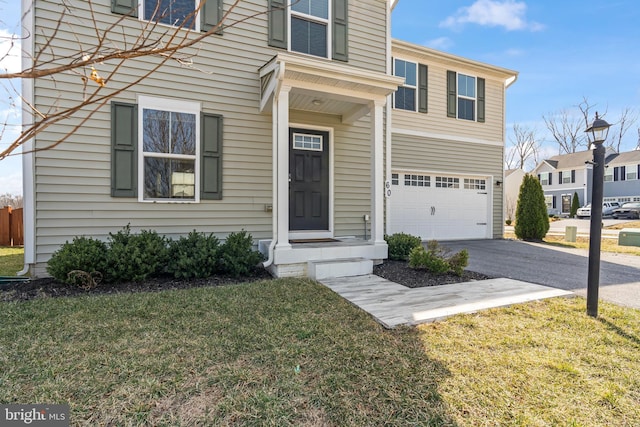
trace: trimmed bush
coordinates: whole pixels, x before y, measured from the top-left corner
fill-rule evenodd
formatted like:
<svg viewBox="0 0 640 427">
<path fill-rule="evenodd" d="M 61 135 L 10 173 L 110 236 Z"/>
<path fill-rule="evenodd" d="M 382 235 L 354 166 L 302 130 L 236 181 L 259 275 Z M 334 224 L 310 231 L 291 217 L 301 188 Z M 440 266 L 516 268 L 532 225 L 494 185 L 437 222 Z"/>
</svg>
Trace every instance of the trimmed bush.
<svg viewBox="0 0 640 427">
<path fill-rule="evenodd" d="M 169 260 L 167 266 L 167 272 L 175 277 L 179 279 L 200 278 L 206 278 L 216 273 L 218 269 L 220 248 L 219 240 L 212 234 L 207 236 L 203 233 L 199 233 L 194 230 L 185 237 L 181 237 L 177 240 L 171 241 L 168 248 Z"/>
<path fill-rule="evenodd" d="M 260 252 L 253 250 L 253 240 L 251 235 L 244 230 L 240 232 L 234 232 L 228 235 L 227 239 L 221 247 L 220 267 L 223 272 L 236 277 L 249 274 L 263 258 Z"/>
<path fill-rule="evenodd" d="M 505 222 L 506 225 L 509 226 L 512 224 L 512 220 L 511 219 L 507 219 Z"/>
<path fill-rule="evenodd" d="M 130 226 L 128 225 L 115 234 L 109 233 L 106 280 L 117 283 L 130 281 L 141 282 L 152 276 L 156 276 L 164 272 L 168 257 L 167 240 L 164 236 L 160 236 L 154 231 L 143 230 L 138 234 L 131 234 Z"/>
<path fill-rule="evenodd" d="M 528 240 L 543 240 L 550 227 L 544 195 L 541 185 L 538 179 L 530 174 L 526 174 L 520 187 L 518 202 L 516 212 L 516 221 L 514 229 L 516 235 L 519 239 Z"/>
<path fill-rule="evenodd" d="M 577 211 L 580 207 L 579 197 L 576 191 L 574 193 L 570 210 L 570 218 L 575 218 L 577 213 Z"/>
<path fill-rule="evenodd" d="M 422 246 L 416 247 L 411 250 L 409 257 L 409 267 L 419 269 L 425 269 L 435 274 L 443 274 L 452 272 L 460 277 L 463 273 L 465 268 L 468 264 L 469 255 L 466 249 L 449 256 L 449 251 L 445 248 L 439 245 L 438 241 L 432 240 L 427 243 L 426 249 Z"/>
<path fill-rule="evenodd" d="M 404 261 L 408 260 L 412 249 L 423 246 L 420 237 L 419 237 L 404 233 L 396 233 L 394 234 L 384 236 L 388 246 L 388 255 L 390 260 L 400 260 Z"/>
<path fill-rule="evenodd" d="M 99 280 L 98 278 L 104 276 L 107 265 L 107 245 L 103 242 L 96 239 L 84 237 L 75 237 L 71 243 L 66 242 L 56 251 L 53 254 L 47 265 L 47 272 L 55 279 L 60 282 L 82 287 L 92 287 L 96 285 Z M 92 278 L 92 280 L 87 280 L 87 277 Z"/>
</svg>

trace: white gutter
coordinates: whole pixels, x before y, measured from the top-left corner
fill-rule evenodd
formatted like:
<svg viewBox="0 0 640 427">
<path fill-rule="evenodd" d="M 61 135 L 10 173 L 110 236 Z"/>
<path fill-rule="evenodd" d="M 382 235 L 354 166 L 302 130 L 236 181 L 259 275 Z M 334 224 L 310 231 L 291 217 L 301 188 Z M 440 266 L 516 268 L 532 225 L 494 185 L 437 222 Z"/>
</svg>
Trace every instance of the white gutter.
<svg viewBox="0 0 640 427">
<path fill-rule="evenodd" d="M 385 185 L 383 189 L 384 193 L 386 211 L 385 220 L 385 235 L 388 229 L 389 231 L 390 219 L 390 210 L 391 201 L 387 194 L 386 182 L 390 182 L 391 178 L 391 173 L 392 161 L 391 157 L 392 153 L 391 147 L 392 143 L 392 110 L 391 106 L 392 102 L 392 94 L 387 95 L 387 100 L 385 108 L 386 115 L 385 143 Z M 388 75 L 392 75 L 392 63 L 393 59 L 392 52 L 391 27 L 391 13 L 398 0 L 391 0 L 391 4 L 389 12 L 387 15 L 387 37 L 386 50 L 387 48 L 386 72 Z"/>
<path fill-rule="evenodd" d="M 272 120 L 272 208 L 272 239 L 268 249 L 268 256 L 267 260 L 263 262 L 263 267 L 267 268 L 273 264 L 274 258 L 274 249 L 278 240 L 278 201 L 279 197 L 278 188 L 278 118 L 278 110 L 277 106 L 278 96 L 282 85 L 282 81 L 284 74 L 285 63 L 280 63 L 276 71 L 277 75 L 273 77 L 278 81 L 273 93 Z"/>
<path fill-rule="evenodd" d="M 23 269 L 15 274 L 22 276 L 28 274 L 30 270 L 30 265 L 35 264 L 35 192 L 34 165 L 35 155 L 33 151 L 34 145 L 33 139 L 28 139 L 22 146 L 23 200 L 24 258 Z M 34 12 L 34 5 L 32 0 L 22 0 L 21 5 L 22 20 L 21 24 L 23 37 L 22 44 L 22 50 L 21 69 L 25 70 L 33 66 L 32 61 L 35 41 Z M 27 105 L 34 105 L 34 79 L 21 79 L 22 103 L 22 130 L 32 123 L 32 113 Z"/>
</svg>

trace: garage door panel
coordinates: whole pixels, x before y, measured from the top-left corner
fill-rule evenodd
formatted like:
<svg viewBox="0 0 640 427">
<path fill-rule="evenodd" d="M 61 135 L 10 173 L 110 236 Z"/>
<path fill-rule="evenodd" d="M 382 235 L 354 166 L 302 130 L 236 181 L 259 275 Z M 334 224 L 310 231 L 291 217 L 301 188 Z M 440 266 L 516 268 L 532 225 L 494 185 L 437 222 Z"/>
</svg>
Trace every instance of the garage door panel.
<svg viewBox="0 0 640 427">
<path fill-rule="evenodd" d="M 389 230 L 389 234 L 401 232 L 419 236 L 424 240 L 448 240 L 482 238 L 488 238 L 489 222 L 489 199 L 488 192 L 483 190 L 456 188 L 435 188 L 433 175 L 429 187 L 421 187 L 405 185 L 403 178 L 399 180 L 399 184 L 392 187 Z M 463 186 L 464 177 L 459 177 L 459 186 Z"/>
</svg>

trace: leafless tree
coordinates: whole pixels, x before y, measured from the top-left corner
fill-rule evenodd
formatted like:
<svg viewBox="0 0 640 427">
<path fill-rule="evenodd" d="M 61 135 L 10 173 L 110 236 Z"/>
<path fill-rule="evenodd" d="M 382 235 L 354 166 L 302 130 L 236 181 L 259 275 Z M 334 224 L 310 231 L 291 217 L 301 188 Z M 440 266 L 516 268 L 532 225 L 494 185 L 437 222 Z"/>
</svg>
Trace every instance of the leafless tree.
<svg viewBox="0 0 640 427">
<path fill-rule="evenodd" d="M 618 152 L 620 152 L 624 136 L 627 132 L 637 121 L 639 116 L 637 111 L 631 108 L 627 107 L 622 112 L 617 122 L 612 124 L 613 131 L 607 140 L 607 144 Z"/>
<path fill-rule="evenodd" d="M 9 193 L 4 194 L 0 194 L 0 208 L 7 207 L 7 206 L 11 207 L 15 209 L 22 208 L 23 206 L 23 195 L 13 195 Z"/>
<path fill-rule="evenodd" d="M 559 112 L 550 114 L 542 117 L 546 126 L 555 142 L 558 144 L 560 153 L 563 154 L 575 153 L 581 149 L 590 149 L 590 143 L 584 131 L 589 125 L 591 120 L 591 111 L 594 109 L 595 105 L 590 104 L 587 98 L 583 97 L 582 101 L 574 107 L 580 111 L 575 113 L 574 110 L 564 109 Z M 606 113 L 599 115 L 603 118 Z"/>
<path fill-rule="evenodd" d="M 0 152 L 0 161 L 49 126 L 74 118 L 68 130 L 49 146 L 33 149 L 38 151 L 53 148 L 67 139 L 90 120 L 94 114 L 114 97 L 145 80 L 169 61 L 178 62 L 181 66 L 198 69 L 197 60 L 200 43 L 217 33 L 223 25 L 227 28 L 269 11 L 243 16 L 231 22 L 229 16 L 242 0 L 235 0 L 216 26 L 204 32 L 197 32 L 192 28 L 194 19 L 207 0 L 199 1 L 198 7 L 174 26 L 159 25 L 160 18 L 146 21 L 139 20 L 140 29 L 133 35 L 125 29 L 129 16 L 109 14 L 111 21 L 105 20 L 96 9 L 95 0 L 61 0 L 57 9 L 58 16 L 47 16 L 55 24 L 49 28 L 38 28 L 39 34 L 24 34 L 22 42 L 32 43 L 34 37 L 36 42 L 30 66 L 17 72 L 0 72 L 0 83 L 4 86 L 8 98 L 21 100 L 31 114 L 31 121 L 8 147 Z M 68 74 L 77 75 L 82 99 L 72 106 L 55 100 L 43 111 L 22 96 L 16 79 L 49 79 L 55 88 L 57 79 Z M 117 85 L 110 83 L 115 75 L 121 72 L 126 63 L 143 57 L 155 58 L 146 71 L 131 81 Z M 86 16 L 90 17 L 94 34 L 92 40 L 80 36 L 74 29 L 73 22 L 87 20 Z M 76 39 L 76 50 L 62 52 L 55 48 L 55 40 L 70 36 Z M 158 0 L 154 15 L 162 18 L 161 2 Z M 17 35 L 9 40 L 11 47 L 21 41 Z M 0 53 L 0 58 L 9 55 L 8 51 Z"/>
<path fill-rule="evenodd" d="M 531 129 L 525 126 L 517 124 L 513 124 L 513 132 L 510 138 L 511 145 L 508 148 L 505 158 L 505 163 L 508 169 L 531 169 L 538 161 L 538 155 L 540 148 L 540 141 L 538 138 L 536 129 Z"/>
</svg>

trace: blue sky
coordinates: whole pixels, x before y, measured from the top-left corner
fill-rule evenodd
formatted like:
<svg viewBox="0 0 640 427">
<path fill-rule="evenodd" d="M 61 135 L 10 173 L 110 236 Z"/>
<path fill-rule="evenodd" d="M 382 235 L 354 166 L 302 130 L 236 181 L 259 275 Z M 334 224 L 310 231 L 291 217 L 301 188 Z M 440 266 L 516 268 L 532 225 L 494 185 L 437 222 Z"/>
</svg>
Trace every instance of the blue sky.
<svg viewBox="0 0 640 427">
<path fill-rule="evenodd" d="M 613 123 L 624 108 L 629 107 L 640 111 L 640 3 L 636 0 L 605 1 L 583 0 L 399 0 L 392 16 L 392 33 L 393 37 L 475 60 L 519 71 L 519 79 L 507 90 L 507 130 L 515 123 L 537 129 L 544 142 L 544 158 L 558 153 L 557 145 L 551 142 L 541 117 L 566 109 L 571 109 L 585 97 L 600 111 L 608 111 L 606 118 Z M 0 0 L 0 56 L 6 52 L 6 35 L 17 31 L 20 11 L 18 0 Z M 0 161 L 0 193 L 21 194 L 21 162 L 18 156 Z M 635 149 L 638 140 L 636 129 L 640 124 L 640 120 L 628 133 L 622 148 L 627 150 Z M 0 119 L 9 114 L 16 120 L 15 112 L 8 112 L 4 93 L 0 98 Z M 15 135 L 15 129 L 8 128 L 1 142 L 0 147 L 6 147 L 8 138 Z"/>
</svg>

